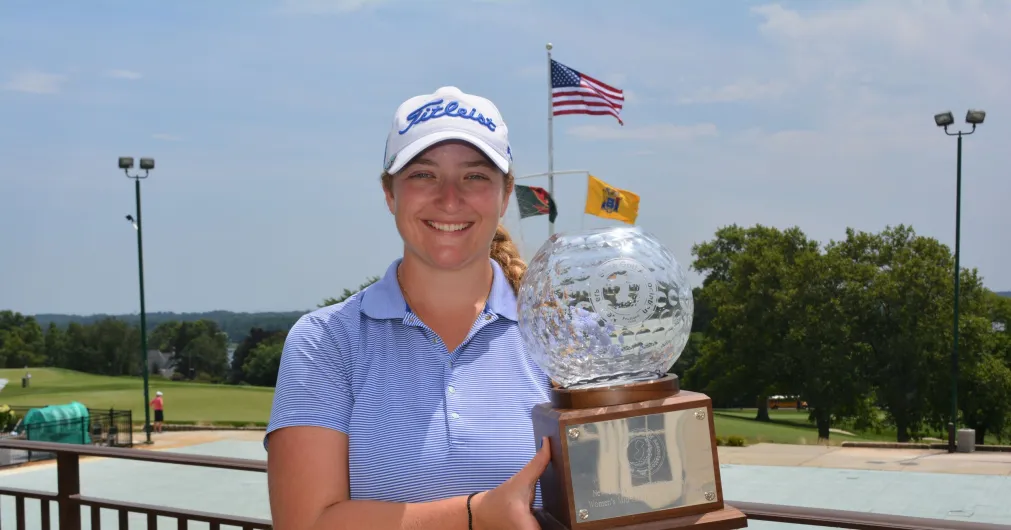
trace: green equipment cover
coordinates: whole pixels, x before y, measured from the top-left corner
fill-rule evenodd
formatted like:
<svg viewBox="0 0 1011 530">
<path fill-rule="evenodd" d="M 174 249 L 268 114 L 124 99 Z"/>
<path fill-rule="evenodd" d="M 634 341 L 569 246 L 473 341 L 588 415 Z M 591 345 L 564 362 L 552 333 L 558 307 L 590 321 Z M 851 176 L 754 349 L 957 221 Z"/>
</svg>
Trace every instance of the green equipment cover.
<svg viewBox="0 0 1011 530">
<path fill-rule="evenodd" d="M 90 422 L 89 411 L 83 404 L 76 402 L 63 405 L 52 405 L 41 408 L 30 409 L 25 415 L 22 428 L 28 440 L 74 444 L 91 444 L 91 439 L 89 433 Z"/>
</svg>

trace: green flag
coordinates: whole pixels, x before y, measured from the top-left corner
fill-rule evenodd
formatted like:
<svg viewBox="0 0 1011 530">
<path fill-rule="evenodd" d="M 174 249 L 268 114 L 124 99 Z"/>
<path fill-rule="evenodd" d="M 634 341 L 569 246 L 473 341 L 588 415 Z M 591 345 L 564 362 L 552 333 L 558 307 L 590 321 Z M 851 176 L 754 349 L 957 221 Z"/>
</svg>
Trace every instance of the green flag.
<svg viewBox="0 0 1011 530">
<path fill-rule="evenodd" d="M 557 216 L 557 209 L 555 203 L 550 195 L 545 189 L 538 187 L 519 185 L 515 185 L 515 191 L 520 213 L 521 219 L 534 216 L 543 215 L 549 215 L 549 221 L 554 222 Z"/>
</svg>

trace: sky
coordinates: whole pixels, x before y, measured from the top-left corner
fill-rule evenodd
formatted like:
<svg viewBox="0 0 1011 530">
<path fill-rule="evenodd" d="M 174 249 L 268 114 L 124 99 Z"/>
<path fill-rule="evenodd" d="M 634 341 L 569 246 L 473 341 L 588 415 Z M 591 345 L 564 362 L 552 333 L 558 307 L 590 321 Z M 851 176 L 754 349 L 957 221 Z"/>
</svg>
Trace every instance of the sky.
<svg viewBox="0 0 1011 530">
<path fill-rule="evenodd" d="M 961 128 L 967 108 L 986 110 L 986 122 L 964 140 L 961 257 L 994 290 L 1011 289 L 1011 151 L 1011 62 L 1011 2 L 974 0 L 766 1 L 432 0 L 97 0 L 93 2 L 0 0 L 0 307 L 27 313 L 134 313 L 139 310 L 136 233 L 124 216 L 135 212 L 133 183 L 115 165 L 119 156 L 154 157 L 157 166 L 141 184 L 147 311 L 302 311 L 385 270 L 403 249 L 379 184 L 386 134 L 399 103 L 449 84 L 495 101 L 509 126 L 517 175 L 547 171 L 548 70 L 545 43 L 553 43 L 553 59 L 626 91 L 622 126 L 611 116 L 562 116 L 554 119 L 554 170 L 582 170 L 642 197 L 637 224 L 660 238 L 688 268 L 693 247 L 727 224 L 797 227 L 822 243 L 844 238 L 846 227 L 875 232 L 901 223 L 954 247 L 956 141 L 934 126 L 933 115 L 950 109 Z M 556 175 L 557 232 L 621 224 L 584 214 L 586 175 Z M 505 223 L 529 260 L 549 234 L 546 215 L 520 221 L 514 203 Z M 546 177 L 519 182 L 547 187 Z"/>
</svg>

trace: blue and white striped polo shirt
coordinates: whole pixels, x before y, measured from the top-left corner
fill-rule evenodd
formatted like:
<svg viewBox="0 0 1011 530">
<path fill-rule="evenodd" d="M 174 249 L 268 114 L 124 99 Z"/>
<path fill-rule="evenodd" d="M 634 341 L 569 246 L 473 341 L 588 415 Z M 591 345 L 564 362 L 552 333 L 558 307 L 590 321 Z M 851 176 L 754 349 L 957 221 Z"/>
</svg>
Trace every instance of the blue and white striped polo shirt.
<svg viewBox="0 0 1011 530">
<path fill-rule="evenodd" d="M 396 279 L 397 259 L 381 280 L 337 305 L 316 310 L 300 318 L 287 335 L 267 433 L 287 426 L 316 426 L 339 430 L 349 435 L 350 498 L 408 502 L 423 502 L 492 489 L 511 477 L 534 456 L 537 443 L 532 429 L 531 408 L 549 399 L 550 380 L 528 356 L 518 330 L 516 296 L 497 262 L 491 260 L 494 276 L 490 297 L 467 337 L 455 351 L 449 353 L 439 337 L 409 311 Z M 534 504 L 540 506 L 539 486 Z"/>
</svg>

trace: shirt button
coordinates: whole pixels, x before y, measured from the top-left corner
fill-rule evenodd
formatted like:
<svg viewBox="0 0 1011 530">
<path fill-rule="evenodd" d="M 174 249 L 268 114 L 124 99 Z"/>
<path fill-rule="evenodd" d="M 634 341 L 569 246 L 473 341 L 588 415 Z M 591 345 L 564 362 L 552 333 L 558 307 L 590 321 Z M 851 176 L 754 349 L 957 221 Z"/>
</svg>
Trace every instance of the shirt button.
<svg viewBox="0 0 1011 530">
<path fill-rule="evenodd" d="M 492 319 L 492 315 L 488 314 L 485 316 L 485 320 L 490 320 Z"/>
<path fill-rule="evenodd" d="M 454 394 L 455 393 L 455 389 L 453 386 L 449 386 L 448 389 L 447 389 L 450 394 Z"/>
<path fill-rule="evenodd" d="M 437 338 L 433 338 L 431 342 L 434 344 L 437 344 L 438 343 L 438 339 Z"/>
<path fill-rule="evenodd" d="M 459 419 L 459 414 L 454 412 L 454 413 L 451 414 L 451 418 L 454 419 Z"/>
</svg>

